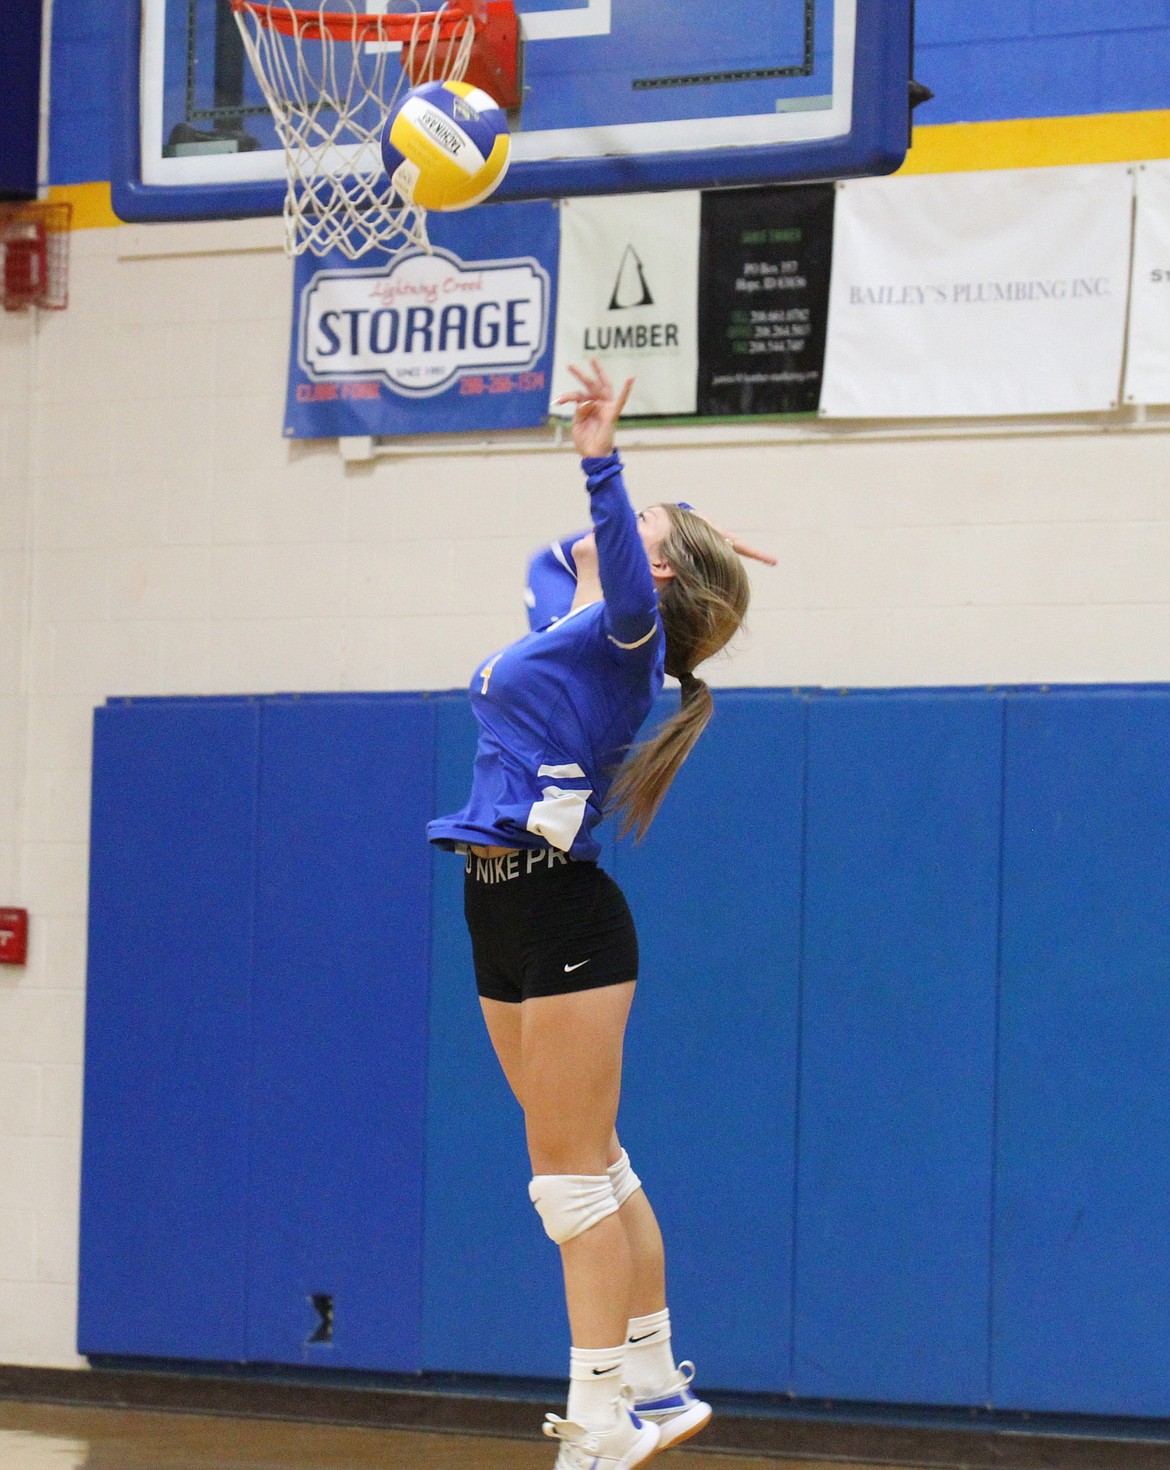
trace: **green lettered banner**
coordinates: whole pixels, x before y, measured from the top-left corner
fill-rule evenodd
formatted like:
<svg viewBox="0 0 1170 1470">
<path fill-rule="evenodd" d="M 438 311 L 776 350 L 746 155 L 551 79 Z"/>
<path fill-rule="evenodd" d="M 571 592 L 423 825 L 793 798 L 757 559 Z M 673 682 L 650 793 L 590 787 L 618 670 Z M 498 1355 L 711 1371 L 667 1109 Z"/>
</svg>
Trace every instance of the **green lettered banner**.
<svg viewBox="0 0 1170 1470">
<path fill-rule="evenodd" d="M 812 413 L 819 407 L 827 325 L 835 190 L 832 185 L 714 191 L 702 195 L 701 226 L 698 395 L 698 413 L 707 416 Z"/>
</svg>

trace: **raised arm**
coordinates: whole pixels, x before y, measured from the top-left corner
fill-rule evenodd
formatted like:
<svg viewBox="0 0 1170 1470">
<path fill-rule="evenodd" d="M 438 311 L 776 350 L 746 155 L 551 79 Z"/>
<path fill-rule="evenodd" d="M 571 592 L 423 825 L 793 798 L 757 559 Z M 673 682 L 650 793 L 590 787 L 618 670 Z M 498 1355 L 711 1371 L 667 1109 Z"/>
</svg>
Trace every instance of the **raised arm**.
<svg viewBox="0 0 1170 1470">
<path fill-rule="evenodd" d="M 599 362 L 593 358 L 588 373 L 571 364 L 569 370 L 582 386 L 578 391 L 563 395 L 557 402 L 574 404 L 572 435 L 587 477 L 597 549 L 598 572 L 605 603 L 605 623 L 608 636 L 617 648 L 628 650 L 650 646 L 659 625 L 657 593 L 635 514 L 624 485 L 620 458 L 614 450 L 614 430 L 634 382 L 628 378 L 620 393 L 615 392 Z"/>
<path fill-rule="evenodd" d="M 597 549 L 597 564 L 605 605 L 604 624 L 611 642 L 619 649 L 628 650 L 649 646 L 659 625 L 657 592 L 633 508 L 625 488 L 620 457 L 615 452 L 603 457 L 584 457 L 581 464 L 586 474 Z"/>
</svg>

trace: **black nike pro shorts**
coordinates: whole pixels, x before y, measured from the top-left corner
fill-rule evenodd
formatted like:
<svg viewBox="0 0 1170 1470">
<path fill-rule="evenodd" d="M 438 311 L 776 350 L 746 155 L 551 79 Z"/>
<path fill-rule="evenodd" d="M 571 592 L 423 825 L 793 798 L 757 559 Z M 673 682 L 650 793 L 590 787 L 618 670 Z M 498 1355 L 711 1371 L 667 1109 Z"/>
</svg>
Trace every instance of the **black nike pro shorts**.
<svg viewBox="0 0 1170 1470">
<path fill-rule="evenodd" d="M 466 855 L 465 914 L 471 939 L 478 993 L 485 998 L 515 1004 L 532 997 L 571 993 L 637 980 L 638 944 L 632 916 L 620 887 L 593 862 L 575 861 L 551 849 L 531 849 L 491 858 Z"/>
</svg>

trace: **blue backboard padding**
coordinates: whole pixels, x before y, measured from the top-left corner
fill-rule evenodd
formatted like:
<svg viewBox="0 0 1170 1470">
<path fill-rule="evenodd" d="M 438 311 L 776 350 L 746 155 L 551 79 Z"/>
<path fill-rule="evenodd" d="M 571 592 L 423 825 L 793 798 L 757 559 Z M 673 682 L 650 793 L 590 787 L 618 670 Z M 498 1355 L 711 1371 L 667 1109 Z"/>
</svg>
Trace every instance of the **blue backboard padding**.
<svg viewBox="0 0 1170 1470">
<path fill-rule="evenodd" d="M 805 701 L 775 691 L 719 691 L 713 721 L 676 779 L 644 843 L 621 842 L 613 869 L 628 898 L 640 933 L 640 975 L 626 1045 L 619 1130 L 663 1227 L 673 1332 L 677 1354 L 700 1362 L 705 1386 L 783 1392 L 790 1382 L 790 1292 L 795 1174 L 795 1117 Z M 678 710 L 676 690 L 661 700 L 659 714 Z"/>
<path fill-rule="evenodd" d="M 430 865 L 421 834 L 432 805 L 433 704 L 427 698 L 338 698 L 319 701 L 266 701 L 263 711 L 258 849 L 251 1110 L 249 1333 L 248 1359 L 411 1372 L 420 1366 L 421 1256 Z M 334 1297 L 333 1342 L 307 1343 L 319 1319 L 309 1300 L 316 1292 Z"/>
<path fill-rule="evenodd" d="M 1096 0 L 1038 0 L 1030 7 L 1013 0 L 917 0 L 915 74 L 936 91 L 936 99 L 915 114 L 919 124 L 1170 108 L 1170 23 L 1163 0 L 1113 0 L 1105 7 Z M 128 113 L 136 115 L 137 61 L 130 30 L 135 28 L 139 0 L 76 0 L 53 15 L 49 175 L 53 185 L 138 177 L 137 139 Z M 245 198 L 221 212 L 256 208 Z"/>
<path fill-rule="evenodd" d="M 911 0 L 858 0 L 850 132 L 835 138 L 759 146 L 747 144 L 712 152 L 687 146 L 665 151 L 578 157 L 571 151 L 548 160 L 521 161 L 511 168 L 495 193 L 498 200 L 680 189 L 849 177 L 893 172 L 903 160 L 909 141 L 908 77 L 911 57 Z M 238 216 L 281 212 L 285 193 L 284 179 L 209 186 L 145 184 L 142 180 L 139 101 L 140 7 L 138 0 L 123 1 L 112 62 L 115 80 L 110 167 L 114 210 L 125 221 Z M 555 68 L 545 80 L 545 92 L 565 87 Z M 689 87 L 669 89 L 672 94 L 687 94 Z M 590 50 L 592 40 L 574 42 Z M 636 0 L 627 0 L 631 13 Z"/>
<path fill-rule="evenodd" d="M 1009 703 L 1006 746 L 1003 955 L 993 1388 L 997 1405 L 1111 1414 L 1166 1415 L 1170 1408 L 1170 1189 L 1170 1047 L 1170 986 L 1170 691 L 1025 696 Z"/>
<path fill-rule="evenodd" d="M 1002 697 L 887 695 L 819 699 L 810 706 L 795 1321 L 795 1391 L 802 1396 L 931 1403 L 986 1402 L 999 851 Z"/>
<path fill-rule="evenodd" d="M 433 856 L 432 979 L 428 1076 L 423 1358 L 425 1369 L 560 1378 L 567 1372 L 566 1321 L 558 1252 L 545 1235 L 526 1192 L 530 1176 L 521 1110 L 511 1095 L 490 1046 L 479 1005 L 463 911 L 463 858 L 440 850 Z M 466 802 L 476 741 L 475 722 L 466 696 L 459 694 L 436 701 L 435 815 L 457 810 Z"/>
<path fill-rule="evenodd" d="M 98 710 L 95 717 L 78 1341 L 80 1352 L 238 1360 L 246 1355 L 246 1302 L 250 968 L 259 706 L 243 701 L 116 705 Z"/>
</svg>

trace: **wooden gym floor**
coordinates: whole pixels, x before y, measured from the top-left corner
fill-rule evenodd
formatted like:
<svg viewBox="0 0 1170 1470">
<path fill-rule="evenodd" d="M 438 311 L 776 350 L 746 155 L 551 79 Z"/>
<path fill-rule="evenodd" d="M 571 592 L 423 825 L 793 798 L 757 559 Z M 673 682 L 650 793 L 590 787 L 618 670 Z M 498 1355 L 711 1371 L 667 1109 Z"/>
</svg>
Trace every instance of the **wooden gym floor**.
<svg viewBox="0 0 1170 1470">
<path fill-rule="evenodd" d="M 371 1392 L 306 1383 L 261 1382 L 174 1373 L 20 1368 L 0 1364 L 0 1470 L 551 1470 L 557 1447 L 537 1432 L 546 1405 L 483 1394 L 462 1397 L 414 1391 Z M 1170 1470 L 1170 1421 L 1037 1421 L 1027 1414 L 980 1424 L 953 1414 L 949 1425 L 876 1417 L 830 1419 L 814 1415 L 750 1415 L 717 1406 L 717 1417 L 705 1434 L 654 1463 L 675 1470 L 825 1470 L 846 1465 L 918 1470 Z"/>
<path fill-rule="evenodd" d="M 0 1470 L 550 1470 L 556 1445 L 532 1440 L 196 1414 L 0 1401 Z M 707 1453 L 694 1446 L 673 1455 L 678 1470 L 838 1470 L 842 1464 L 869 1464 L 897 1470 L 894 1462 L 883 1457 L 862 1461 L 850 1455 L 822 1459 Z M 1083 1442 L 1073 1460 L 1081 1465 L 1149 1464 L 1147 1446 L 1110 1446 L 1099 1460 Z M 987 1459 L 977 1457 L 966 1464 L 1006 1465 L 1015 1457 L 991 1450 Z M 1061 1468 L 1064 1456 L 1039 1456 L 1039 1462 Z M 1156 1463 L 1166 1464 L 1164 1445 Z M 915 1457 L 911 1465 L 930 1464 Z"/>
<path fill-rule="evenodd" d="M 436 1433 L 113 1409 L 0 1402 L 0 1470 L 183 1470 L 550 1470 L 556 1455 L 556 1443 L 448 1433 Z M 707 1454 L 694 1450 L 674 1459 L 682 1470 L 797 1470 L 796 1462 L 723 1454 Z M 817 1462 L 802 1460 L 798 1470 L 818 1470 Z"/>
</svg>

